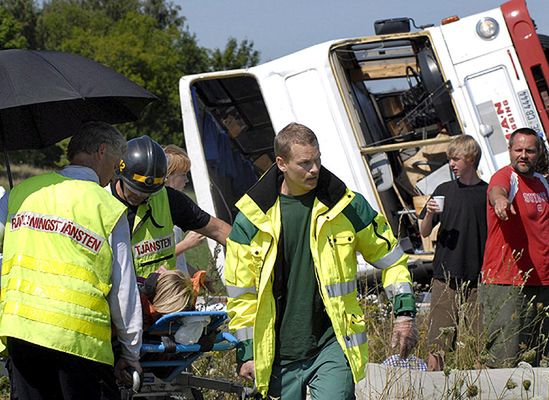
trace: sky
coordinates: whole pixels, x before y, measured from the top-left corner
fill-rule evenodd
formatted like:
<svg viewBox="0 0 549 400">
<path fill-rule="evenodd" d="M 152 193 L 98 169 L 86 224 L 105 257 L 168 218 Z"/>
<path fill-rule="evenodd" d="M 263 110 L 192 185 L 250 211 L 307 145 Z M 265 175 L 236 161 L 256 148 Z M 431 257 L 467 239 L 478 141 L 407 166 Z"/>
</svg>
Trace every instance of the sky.
<svg viewBox="0 0 549 400">
<path fill-rule="evenodd" d="M 311 0 L 174 0 L 182 9 L 182 14 L 186 17 L 189 30 L 196 34 L 199 45 L 209 48 L 224 48 L 228 38 L 233 37 L 239 41 L 247 39 L 254 42 L 254 49 L 261 51 L 261 62 L 265 62 L 329 40 L 372 35 L 374 20 L 406 16 L 414 19 L 417 26 L 431 23 L 438 24 L 442 18 L 453 15 L 464 17 L 497 7 L 502 4 L 503 0 Z M 527 0 L 531 17 L 535 20 L 539 32 L 549 35 L 549 0 Z"/>
</svg>

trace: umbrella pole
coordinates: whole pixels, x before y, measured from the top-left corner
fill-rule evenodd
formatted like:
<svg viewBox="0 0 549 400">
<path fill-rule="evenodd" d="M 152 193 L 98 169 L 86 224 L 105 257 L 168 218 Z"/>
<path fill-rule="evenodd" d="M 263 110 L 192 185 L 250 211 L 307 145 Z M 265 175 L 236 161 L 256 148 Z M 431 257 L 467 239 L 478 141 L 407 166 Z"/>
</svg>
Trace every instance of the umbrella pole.
<svg viewBox="0 0 549 400">
<path fill-rule="evenodd" d="M 6 149 L 5 142 L 6 144 L 5 138 L 5 134 L 3 128 L 1 118 L 0 121 L 0 129 L 2 137 L 2 146 L 4 154 L 6 167 L 6 172 L 7 172 L 10 189 L 14 188 L 13 187 L 13 181 L 9 160 L 8 153 Z"/>
<path fill-rule="evenodd" d="M 11 172 L 10 164 L 9 162 L 8 153 L 4 146 L 3 146 L 6 168 L 6 172 L 7 172 L 10 189 L 14 188 L 13 187 L 13 180 Z"/>
</svg>

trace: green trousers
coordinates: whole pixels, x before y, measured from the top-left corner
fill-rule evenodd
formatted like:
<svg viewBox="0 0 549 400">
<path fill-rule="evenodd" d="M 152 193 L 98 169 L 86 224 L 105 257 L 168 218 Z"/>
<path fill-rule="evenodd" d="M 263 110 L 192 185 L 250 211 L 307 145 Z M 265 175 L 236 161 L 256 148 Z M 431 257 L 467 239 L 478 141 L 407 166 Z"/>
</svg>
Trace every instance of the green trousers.
<svg viewBox="0 0 549 400">
<path fill-rule="evenodd" d="M 354 385 L 351 369 L 338 342 L 335 340 L 326 346 L 313 358 L 303 361 L 298 361 L 283 365 L 274 364 L 269 385 L 268 397 L 284 400 L 301 400 L 306 398 L 306 391 L 308 386 L 312 400 L 355 400 Z"/>
</svg>

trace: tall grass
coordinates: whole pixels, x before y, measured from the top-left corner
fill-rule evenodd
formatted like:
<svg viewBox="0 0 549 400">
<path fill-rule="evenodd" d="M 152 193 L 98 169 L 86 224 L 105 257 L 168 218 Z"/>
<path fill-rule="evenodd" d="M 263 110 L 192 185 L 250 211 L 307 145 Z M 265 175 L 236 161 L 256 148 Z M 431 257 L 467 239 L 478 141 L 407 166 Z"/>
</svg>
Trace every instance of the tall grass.
<svg viewBox="0 0 549 400">
<path fill-rule="evenodd" d="M 10 393 L 10 387 L 9 380 L 7 376 L 0 376 L 0 400 L 9 400 L 10 398 L 9 391 Z"/>
</svg>

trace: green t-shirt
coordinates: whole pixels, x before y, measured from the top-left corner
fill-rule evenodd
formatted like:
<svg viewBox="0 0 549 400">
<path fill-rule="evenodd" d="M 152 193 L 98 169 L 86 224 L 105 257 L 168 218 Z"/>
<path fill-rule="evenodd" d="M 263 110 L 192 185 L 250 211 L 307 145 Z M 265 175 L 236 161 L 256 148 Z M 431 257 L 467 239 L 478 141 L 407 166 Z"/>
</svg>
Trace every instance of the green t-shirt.
<svg viewBox="0 0 549 400">
<path fill-rule="evenodd" d="M 315 355 L 327 344 L 335 340 L 333 329 L 319 292 L 310 246 L 310 234 L 311 212 L 316 194 L 312 191 L 304 195 L 295 197 L 280 195 L 283 243 L 284 247 L 282 274 L 286 289 L 285 298 L 282 303 L 283 309 L 279 315 L 276 349 L 276 359 L 283 364 L 294 361 L 307 359 Z"/>
</svg>

